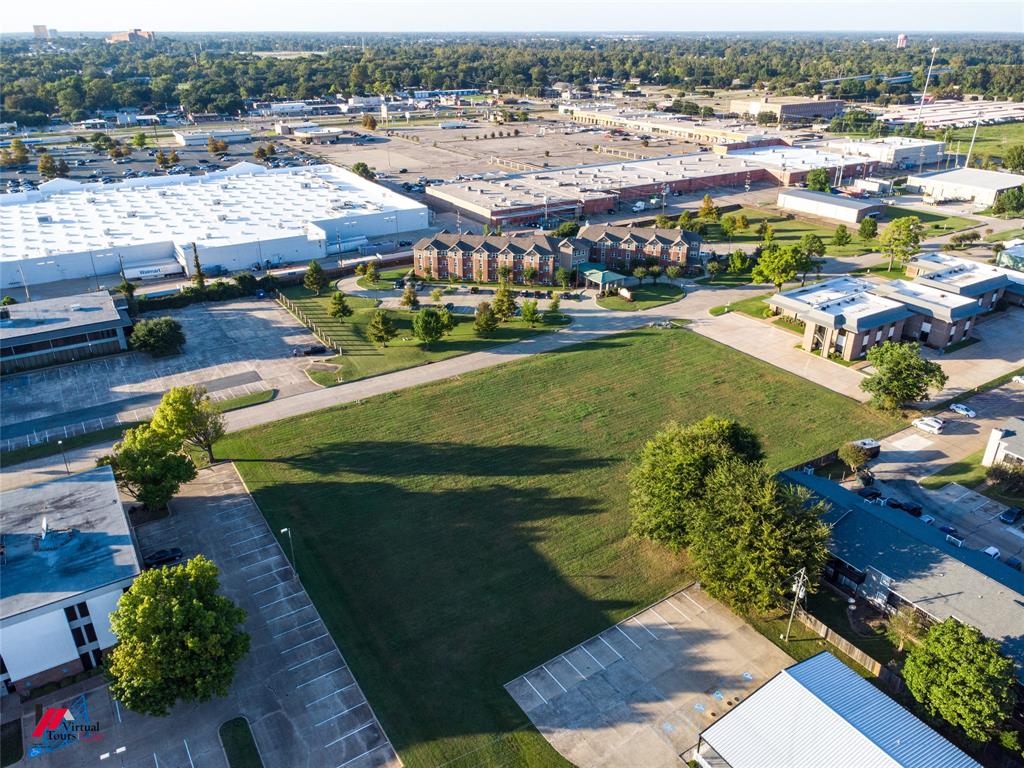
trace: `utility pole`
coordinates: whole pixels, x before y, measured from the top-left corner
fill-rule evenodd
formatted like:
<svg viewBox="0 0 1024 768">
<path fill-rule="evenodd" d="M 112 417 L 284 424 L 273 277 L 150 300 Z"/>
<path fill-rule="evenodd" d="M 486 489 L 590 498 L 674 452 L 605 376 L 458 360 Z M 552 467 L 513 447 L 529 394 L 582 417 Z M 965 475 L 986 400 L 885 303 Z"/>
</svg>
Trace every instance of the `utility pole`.
<svg viewBox="0 0 1024 768">
<path fill-rule="evenodd" d="M 795 575 L 795 579 L 793 585 L 794 596 L 786 632 L 783 641 L 788 642 L 793 621 L 798 601 L 802 599 L 806 593 L 806 589 L 807 577 L 806 568 L 801 568 Z"/>
<path fill-rule="evenodd" d="M 938 46 L 931 48 L 931 60 L 927 72 L 918 112 L 917 123 L 919 125 L 921 124 L 923 109 L 927 92 L 927 90 L 936 54 L 939 50 Z"/>
</svg>

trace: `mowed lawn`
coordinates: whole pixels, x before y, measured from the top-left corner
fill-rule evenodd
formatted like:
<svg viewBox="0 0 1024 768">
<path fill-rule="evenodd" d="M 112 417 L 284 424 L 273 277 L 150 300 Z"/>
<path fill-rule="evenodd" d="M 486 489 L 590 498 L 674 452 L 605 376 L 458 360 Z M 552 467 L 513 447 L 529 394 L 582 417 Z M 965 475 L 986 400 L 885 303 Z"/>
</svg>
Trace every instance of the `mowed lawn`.
<svg viewBox="0 0 1024 768">
<path fill-rule="evenodd" d="M 745 208 L 730 212 L 726 215 L 738 216 L 742 214 L 747 217 L 749 224 L 747 228 L 734 234 L 731 239 L 726 237 L 717 223 L 708 224 L 706 242 L 715 244 L 743 242 L 760 242 L 762 238 L 756 232 L 761 221 L 766 219 L 774 230 L 774 241 L 783 245 L 791 245 L 797 243 L 805 234 L 814 234 L 819 236 L 826 246 L 827 256 L 839 257 L 859 255 L 877 249 L 877 241 L 864 241 L 857 234 L 857 228 L 854 224 L 847 227 L 852 237 L 851 242 L 842 246 L 832 244 L 831 239 L 835 231 L 835 226 L 820 222 L 814 222 L 796 217 L 789 218 L 775 209 Z"/>
<path fill-rule="evenodd" d="M 883 226 L 894 219 L 904 217 L 917 217 L 922 225 L 924 238 L 934 237 L 965 229 L 980 224 L 977 220 L 956 216 L 927 212 L 914 209 L 891 206 L 886 206 L 880 219 Z"/>
<path fill-rule="evenodd" d="M 886 434 L 903 425 L 899 421 L 686 330 L 641 330 L 228 436 L 217 447 L 218 456 L 234 460 L 273 528 L 292 527 L 300 575 L 404 761 L 409 768 L 565 765 L 503 689 L 503 684 L 690 581 L 682 558 L 628 536 L 627 473 L 640 446 L 669 418 L 690 422 L 710 413 L 737 418 L 761 434 L 772 468 L 788 467 L 832 450 L 844 440 Z"/>
<path fill-rule="evenodd" d="M 490 338 L 477 337 L 472 316 L 456 315 L 457 325 L 451 334 L 426 349 L 412 333 L 413 311 L 388 310 L 399 335 L 386 348 L 375 345 L 367 336 L 366 331 L 378 304 L 375 300 L 351 296 L 345 297 L 354 314 L 343 320 L 329 317 L 330 300 L 328 291 L 318 296 L 300 286 L 285 289 L 283 293 L 298 306 L 308 319 L 342 347 L 343 353 L 326 361 L 340 366 L 340 379 L 337 372 L 311 371 L 311 377 L 320 384 L 327 386 L 433 362 L 515 341 L 553 329 L 551 325 L 539 324 L 533 329 L 519 319 L 503 323 Z M 430 304 L 429 295 L 419 295 L 424 305 Z"/>
<path fill-rule="evenodd" d="M 648 283 L 643 285 L 629 288 L 633 300 L 629 301 L 617 295 L 604 297 L 597 300 L 598 305 L 606 309 L 620 311 L 641 311 L 664 305 L 678 300 L 683 297 L 684 291 L 675 284 L 667 283 Z"/>
</svg>

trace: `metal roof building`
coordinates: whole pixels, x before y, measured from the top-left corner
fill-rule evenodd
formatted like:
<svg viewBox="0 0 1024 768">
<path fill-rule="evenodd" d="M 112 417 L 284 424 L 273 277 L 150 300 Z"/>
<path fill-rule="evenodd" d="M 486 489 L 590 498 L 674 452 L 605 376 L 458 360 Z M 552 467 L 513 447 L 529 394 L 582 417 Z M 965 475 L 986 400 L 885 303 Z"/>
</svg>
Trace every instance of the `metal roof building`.
<svg viewBox="0 0 1024 768">
<path fill-rule="evenodd" d="M 704 768 L 973 768 L 981 765 L 826 651 L 779 673 L 701 734 L 695 758 Z"/>
<path fill-rule="evenodd" d="M 782 210 L 793 211 L 821 218 L 856 224 L 867 216 L 881 214 L 884 206 L 878 202 L 864 201 L 845 196 L 804 189 L 783 189 L 778 195 L 777 204 Z"/>
</svg>

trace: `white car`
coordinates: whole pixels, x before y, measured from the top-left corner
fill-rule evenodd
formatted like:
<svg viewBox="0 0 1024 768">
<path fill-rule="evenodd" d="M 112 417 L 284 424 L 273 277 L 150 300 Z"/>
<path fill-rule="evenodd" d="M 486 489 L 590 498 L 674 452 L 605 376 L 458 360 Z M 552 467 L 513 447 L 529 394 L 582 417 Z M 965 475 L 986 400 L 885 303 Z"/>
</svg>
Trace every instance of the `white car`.
<svg viewBox="0 0 1024 768">
<path fill-rule="evenodd" d="M 937 435 L 942 433 L 943 428 L 943 424 L 940 420 L 929 417 L 926 417 L 917 419 L 912 422 L 912 425 L 924 432 Z"/>
<path fill-rule="evenodd" d="M 993 546 L 989 546 L 981 550 L 984 554 L 994 559 L 999 559 L 1001 552 L 997 547 Z"/>
<path fill-rule="evenodd" d="M 967 418 L 976 418 L 976 412 L 972 409 L 962 403 L 956 403 L 950 406 L 950 410 Z"/>
</svg>

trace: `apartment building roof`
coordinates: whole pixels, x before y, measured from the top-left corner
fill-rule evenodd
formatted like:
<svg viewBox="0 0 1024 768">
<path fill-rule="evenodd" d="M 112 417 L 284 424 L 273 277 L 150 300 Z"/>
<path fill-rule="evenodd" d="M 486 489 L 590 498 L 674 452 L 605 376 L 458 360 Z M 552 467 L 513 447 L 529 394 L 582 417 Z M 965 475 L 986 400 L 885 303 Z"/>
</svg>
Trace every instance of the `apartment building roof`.
<svg viewBox="0 0 1024 768">
<path fill-rule="evenodd" d="M 587 225 L 580 230 L 575 239 L 593 243 L 599 243 L 603 241 L 616 244 L 624 242 L 628 242 L 638 245 L 643 245 L 656 243 L 660 245 L 670 245 L 699 246 L 703 239 L 696 233 L 684 230 L 649 227 L 639 227 L 596 225 Z"/>
<path fill-rule="evenodd" d="M 876 284 L 862 278 L 843 276 L 773 295 L 767 299 L 769 305 L 780 309 L 794 312 L 802 319 L 830 328 L 844 328 L 858 332 L 897 321 L 909 316 L 912 312 L 900 302 L 871 293 Z"/>
<path fill-rule="evenodd" d="M 938 251 L 921 252 L 910 259 L 919 272 L 916 281 L 921 284 L 966 296 L 977 297 L 990 291 L 1006 287 L 1010 281 L 1005 269 Z"/>
<path fill-rule="evenodd" d="M 476 235 L 442 232 L 422 239 L 414 243 L 414 250 L 452 250 L 494 253 L 508 252 L 525 254 L 532 251 L 542 255 L 557 255 L 567 240 L 555 237 L 538 235 Z"/>
<path fill-rule="evenodd" d="M 919 314 L 949 322 L 979 314 L 983 309 L 975 299 L 926 284 L 919 278 L 915 281 L 897 280 L 882 282 L 874 285 L 872 291 L 877 295 L 892 299 L 907 305 Z"/>
</svg>

